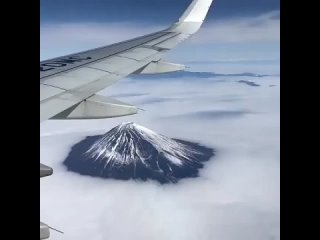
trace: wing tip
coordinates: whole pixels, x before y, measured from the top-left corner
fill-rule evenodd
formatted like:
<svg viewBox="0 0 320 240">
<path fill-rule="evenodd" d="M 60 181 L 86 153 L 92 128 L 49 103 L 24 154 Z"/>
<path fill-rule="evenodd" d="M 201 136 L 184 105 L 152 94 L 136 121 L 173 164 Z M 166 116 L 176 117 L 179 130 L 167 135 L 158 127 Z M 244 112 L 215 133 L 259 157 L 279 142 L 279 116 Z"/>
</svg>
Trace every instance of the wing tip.
<svg viewBox="0 0 320 240">
<path fill-rule="evenodd" d="M 207 16 L 210 8 L 211 8 L 213 1 L 214 0 L 193 0 L 189 6 L 185 11 L 181 17 L 179 19 L 170 29 L 172 31 L 179 32 L 187 34 L 191 34 L 190 35 L 195 33 L 199 30 Z"/>
<path fill-rule="evenodd" d="M 178 23 L 189 22 L 193 22 L 202 23 L 205 19 L 212 4 L 213 0 L 193 0 L 189 6 L 183 14 L 179 19 Z"/>
</svg>

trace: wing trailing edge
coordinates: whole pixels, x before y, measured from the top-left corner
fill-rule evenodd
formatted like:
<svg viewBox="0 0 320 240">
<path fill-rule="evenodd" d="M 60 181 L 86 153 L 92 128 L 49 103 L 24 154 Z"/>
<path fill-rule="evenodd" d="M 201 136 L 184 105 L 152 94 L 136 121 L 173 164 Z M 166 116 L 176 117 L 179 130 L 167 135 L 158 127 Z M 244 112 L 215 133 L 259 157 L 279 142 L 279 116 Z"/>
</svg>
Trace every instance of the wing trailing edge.
<svg viewBox="0 0 320 240">
<path fill-rule="evenodd" d="M 81 102 L 81 103 L 66 110 L 51 119 L 59 120 L 94 119 L 101 119 L 119 117 L 131 115 L 135 114 L 139 111 L 135 106 L 122 102 L 118 100 L 103 96 L 99 95 L 94 95 L 89 98 Z"/>
<path fill-rule="evenodd" d="M 154 74 L 165 73 L 169 73 L 173 72 L 182 71 L 186 69 L 187 68 L 183 65 L 179 64 L 171 63 L 160 61 L 156 62 L 152 62 L 142 69 L 136 72 L 135 74 Z"/>
</svg>

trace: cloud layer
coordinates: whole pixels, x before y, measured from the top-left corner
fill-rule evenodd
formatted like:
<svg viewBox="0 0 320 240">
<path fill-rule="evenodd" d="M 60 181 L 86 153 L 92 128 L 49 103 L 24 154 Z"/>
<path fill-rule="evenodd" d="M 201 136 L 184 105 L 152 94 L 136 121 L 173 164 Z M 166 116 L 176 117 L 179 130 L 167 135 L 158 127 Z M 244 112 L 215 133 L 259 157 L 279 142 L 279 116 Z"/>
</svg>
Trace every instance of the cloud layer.
<svg viewBox="0 0 320 240">
<path fill-rule="evenodd" d="M 42 60 L 53 57 L 110 44 L 164 29 L 169 26 L 135 24 L 128 22 L 122 23 L 67 23 L 47 24 L 41 25 L 40 32 L 40 37 L 41 45 L 40 47 Z M 251 44 L 253 43 L 258 44 L 279 42 L 280 36 L 279 12 L 277 11 L 253 17 L 244 17 L 227 20 L 207 22 L 201 30 L 190 40 L 186 43 L 199 45 L 208 44 Z"/>
<path fill-rule="evenodd" d="M 278 240 L 280 231 L 279 154 L 279 77 L 265 77 L 261 78 L 221 76 L 208 79 L 185 78 L 181 79 L 161 79 L 157 81 L 150 81 L 135 79 L 124 79 L 101 93 L 107 95 L 118 95 L 119 100 L 134 104 L 146 110 L 134 116 L 113 119 L 86 121 L 62 121 L 44 122 L 41 126 L 41 158 L 43 163 L 53 167 L 55 172 L 53 176 L 41 180 L 41 220 L 65 232 L 62 239 L 95 240 L 115 239 L 120 240 L 166 240 L 210 240 L 214 239 L 225 240 Z M 139 183 L 132 181 L 121 181 L 97 179 L 67 172 L 62 163 L 72 145 L 89 135 L 103 134 L 119 123 L 133 121 L 169 137 L 196 141 L 217 149 L 215 161 L 209 161 L 205 168 L 201 170 L 199 178 L 183 180 L 175 185 L 162 186 L 154 182 Z M 222 118 L 197 112 L 242 113 L 246 114 L 227 114 Z M 261 87 L 254 87 L 238 83 L 239 79 L 258 83 Z M 147 101 L 158 98 L 179 99 L 176 101 L 161 101 L 151 104 Z M 52 239 L 61 239 L 59 234 L 53 233 Z"/>
</svg>

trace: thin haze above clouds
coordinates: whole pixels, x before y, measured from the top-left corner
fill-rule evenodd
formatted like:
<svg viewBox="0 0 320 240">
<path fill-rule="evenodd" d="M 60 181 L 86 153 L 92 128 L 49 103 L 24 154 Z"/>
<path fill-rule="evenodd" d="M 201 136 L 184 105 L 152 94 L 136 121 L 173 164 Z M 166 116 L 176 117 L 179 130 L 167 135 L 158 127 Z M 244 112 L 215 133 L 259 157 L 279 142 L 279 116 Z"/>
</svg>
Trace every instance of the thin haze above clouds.
<svg viewBox="0 0 320 240">
<path fill-rule="evenodd" d="M 169 26 L 131 23 L 130 22 L 122 23 L 99 23 L 70 23 L 42 24 L 40 30 L 40 40 L 41 60 L 59 56 L 110 44 L 164 29 Z M 256 44 L 271 43 L 275 43 L 279 42 L 280 36 L 279 11 L 275 11 L 253 17 L 241 17 L 228 20 L 213 21 L 205 23 L 202 29 L 190 40 L 186 44 L 190 45 L 217 44 L 248 44 L 252 43 Z"/>
<path fill-rule="evenodd" d="M 218 21 L 208 22 L 199 33 L 199 34 L 195 36 L 191 42 L 193 43 L 202 44 L 213 43 L 211 44 L 220 43 L 266 43 L 279 42 L 280 38 L 280 30 L 279 15 L 279 11 L 274 11 L 269 13 L 263 14 L 259 16 L 253 17 L 232 18 L 229 20 Z"/>
</svg>

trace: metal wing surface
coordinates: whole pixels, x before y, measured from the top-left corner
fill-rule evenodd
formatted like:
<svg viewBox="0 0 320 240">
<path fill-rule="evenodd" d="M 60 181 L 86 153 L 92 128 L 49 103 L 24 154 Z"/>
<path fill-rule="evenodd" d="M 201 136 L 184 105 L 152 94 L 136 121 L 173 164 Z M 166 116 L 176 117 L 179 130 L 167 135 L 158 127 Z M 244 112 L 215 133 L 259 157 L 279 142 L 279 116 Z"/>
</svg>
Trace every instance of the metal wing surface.
<svg viewBox="0 0 320 240">
<path fill-rule="evenodd" d="M 111 45 L 95 49 L 40 62 L 40 122 L 49 119 L 88 119 L 105 118 L 123 116 L 137 113 L 136 107 L 116 100 L 101 96 L 95 94 L 121 79 L 133 73 L 149 74 L 178 71 L 183 70 L 184 66 L 177 64 L 167 63 L 162 61 L 163 55 L 172 49 L 198 31 L 203 22 L 213 0 L 194 0 L 189 7 L 178 21 L 170 27 L 165 30 Z"/>
</svg>

